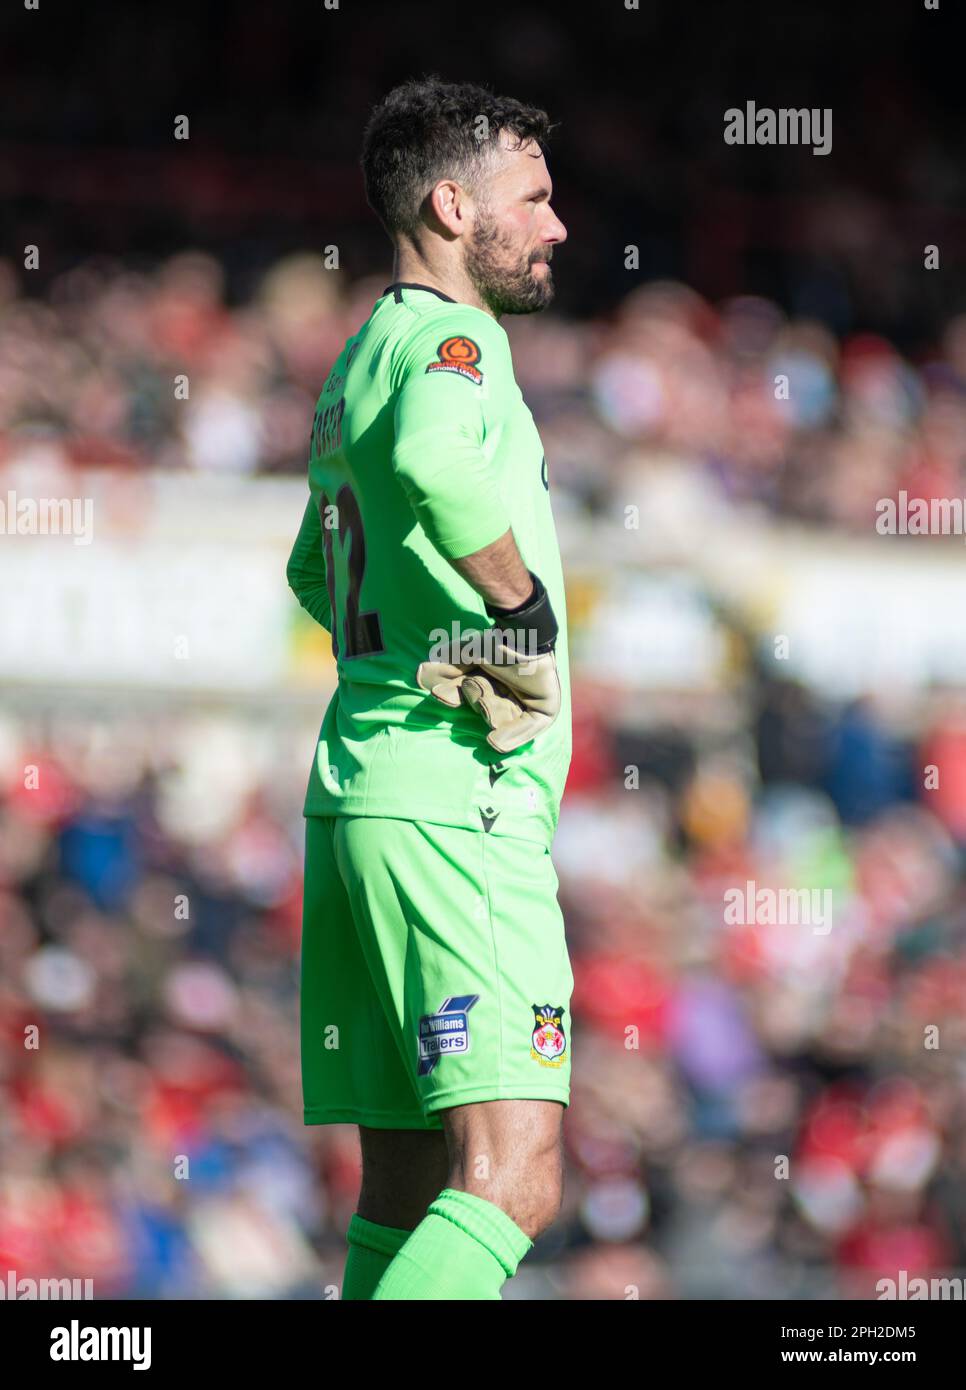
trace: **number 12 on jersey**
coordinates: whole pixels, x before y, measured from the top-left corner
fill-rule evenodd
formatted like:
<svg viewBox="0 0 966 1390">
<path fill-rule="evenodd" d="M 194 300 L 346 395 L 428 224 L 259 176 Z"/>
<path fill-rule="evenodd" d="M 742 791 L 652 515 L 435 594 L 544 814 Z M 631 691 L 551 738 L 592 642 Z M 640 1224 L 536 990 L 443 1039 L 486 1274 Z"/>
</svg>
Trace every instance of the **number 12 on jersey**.
<svg viewBox="0 0 966 1390">
<path fill-rule="evenodd" d="M 385 651 L 380 620 L 377 610 L 360 611 L 360 598 L 366 563 L 366 548 L 361 514 L 356 497 L 348 484 L 344 484 L 336 494 L 335 509 L 336 526 L 332 525 L 332 505 L 326 493 L 320 493 L 318 503 L 326 567 L 326 581 L 332 618 L 332 644 L 334 657 L 338 660 L 341 649 L 344 660 Z M 339 541 L 339 558 L 345 562 L 345 612 L 340 617 L 336 606 L 334 531 Z M 343 636 L 341 645 L 337 634 L 341 629 Z"/>
</svg>

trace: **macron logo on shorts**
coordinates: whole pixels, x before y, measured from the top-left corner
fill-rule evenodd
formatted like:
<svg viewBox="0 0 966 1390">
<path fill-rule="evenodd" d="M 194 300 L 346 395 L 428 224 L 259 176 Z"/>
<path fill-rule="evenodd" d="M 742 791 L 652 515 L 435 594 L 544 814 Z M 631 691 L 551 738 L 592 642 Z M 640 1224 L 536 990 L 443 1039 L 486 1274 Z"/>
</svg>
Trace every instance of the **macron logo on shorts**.
<svg viewBox="0 0 966 1390">
<path fill-rule="evenodd" d="M 450 1054 L 465 1054 L 469 1049 L 468 1012 L 479 999 L 480 995 L 465 995 L 446 998 L 435 1014 L 421 1016 L 419 1020 L 419 1056 L 418 1075 L 423 1076 L 431 1073 L 442 1056 Z"/>
</svg>

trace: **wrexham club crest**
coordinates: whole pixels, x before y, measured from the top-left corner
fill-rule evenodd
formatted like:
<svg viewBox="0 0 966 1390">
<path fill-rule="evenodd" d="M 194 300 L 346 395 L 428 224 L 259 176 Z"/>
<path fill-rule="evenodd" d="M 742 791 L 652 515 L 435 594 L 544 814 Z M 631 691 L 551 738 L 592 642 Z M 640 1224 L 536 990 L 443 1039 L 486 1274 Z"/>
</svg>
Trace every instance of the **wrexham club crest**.
<svg viewBox="0 0 966 1390">
<path fill-rule="evenodd" d="M 531 1005 L 536 1019 L 532 1034 L 531 1056 L 543 1065 L 555 1067 L 561 1065 L 566 1058 L 567 1046 L 562 1021 L 564 1006 L 555 1007 L 548 1004 L 543 1006 Z"/>
</svg>

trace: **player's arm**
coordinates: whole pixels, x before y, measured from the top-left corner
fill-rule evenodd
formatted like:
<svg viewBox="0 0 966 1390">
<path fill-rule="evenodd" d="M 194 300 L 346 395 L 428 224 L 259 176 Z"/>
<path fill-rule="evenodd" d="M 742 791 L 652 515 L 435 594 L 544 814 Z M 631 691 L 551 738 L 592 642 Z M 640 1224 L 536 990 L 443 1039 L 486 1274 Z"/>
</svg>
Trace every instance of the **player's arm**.
<svg viewBox="0 0 966 1390">
<path fill-rule="evenodd" d="M 501 537 L 472 554 L 451 560 L 452 565 L 484 599 L 486 603 L 502 607 L 513 607 L 525 601 L 532 591 L 531 576 L 519 552 L 512 532 L 509 528 Z"/>
<path fill-rule="evenodd" d="M 332 632 L 332 618 L 319 513 L 311 495 L 287 565 L 286 575 L 288 583 L 302 606 L 326 631 Z"/>
<path fill-rule="evenodd" d="M 542 581 L 526 568 L 516 544 L 486 448 L 483 390 L 489 370 L 494 390 L 513 385 L 505 334 L 474 316 L 461 333 L 458 313 L 448 318 L 451 336 L 430 324 L 411 344 L 395 408 L 393 466 L 416 516 L 433 545 L 484 598 L 487 614 L 501 631 L 494 640 L 495 664 L 462 665 L 457 660 L 420 663 L 416 681 L 446 705 L 459 705 L 461 698 L 475 707 L 491 726 L 490 745 L 506 752 L 532 739 L 553 721 L 560 709 L 560 685 L 553 653 L 558 628 Z M 447 341 L 465 345 L 450 369 Z M 459 369 L 460 357 L 474 367 L 469 374 Z"/>
<path fill-rule="evenodd" d="M 509 348 L 500 343 L 495 322 L 489 337 L 482 316 L 466 317 L 476 338 L 454 332 L 461 319 L 455 314 L 431 316 L 405 346 L 395 404 L 392 467 L 425 534 L 440 554 L 451 563 L 491 546 L 510 531 L 510 519 L 501 498 L 486 446 L 486 428 L 483 406 L 485 392 L 497 389 L 505 364 L 496 359 Z M 444 362 L 446 343 L 464 342 L 475 363 L 465 376 Z"/>
<path fill-rule="evenodd" d="M 394 417 L 393 468 L 426 535 L 440 553 L 489 604 L 512 607 L 526 600 L 533 583 L 513 537 L 509 516 L 501 500 L 487 450 L 483 399 L 513 386 L 509 349 L 504 331 L 481 315 L 455 309 L 430 317 L 411 338 L 403 354 Z M 460 356 L 470 365 L 464 374 L 460 369 Z"/>
</svg>

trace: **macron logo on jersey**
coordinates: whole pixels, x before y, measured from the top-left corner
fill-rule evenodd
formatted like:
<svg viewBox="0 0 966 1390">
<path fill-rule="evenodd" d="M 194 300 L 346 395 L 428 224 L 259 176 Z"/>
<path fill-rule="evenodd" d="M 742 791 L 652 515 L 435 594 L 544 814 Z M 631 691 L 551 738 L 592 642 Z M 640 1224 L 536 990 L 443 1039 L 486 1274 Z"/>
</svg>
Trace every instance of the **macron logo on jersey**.
<svg viewBox="0 0 966 1390">
<path fill-rule="evenodd" d="M 482 374 L 476 366 L 482 355 L 479 345 L 472 339 L 465 336 L 452 336 L 440 343 L 437 352 L 437 359 L 426 366 L 426 373 L 443 371 L 456 373 L 478 384 L 482 383 Z"/>
</svg>

